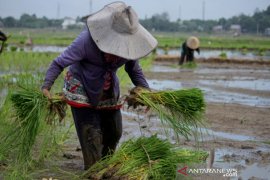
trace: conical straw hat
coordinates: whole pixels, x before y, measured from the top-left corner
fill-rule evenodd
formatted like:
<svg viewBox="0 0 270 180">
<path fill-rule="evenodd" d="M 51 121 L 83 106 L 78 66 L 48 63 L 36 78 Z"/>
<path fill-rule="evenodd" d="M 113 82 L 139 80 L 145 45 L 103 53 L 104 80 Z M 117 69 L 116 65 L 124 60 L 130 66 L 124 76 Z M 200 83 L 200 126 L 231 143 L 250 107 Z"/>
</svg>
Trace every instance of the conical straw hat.
<svg viewBox="0 0 270 180">
<path fill-rule="evenodd" d="M 192 36 L 188 38 L 187 41 L 187 46 L 191 49 L 197 49 L 199 47 L 200 43 L 199 39 L 197 38 L 198 37 Z"/>
<path fill-rule="evenodd" d="M 139 24 L 139 20 L 137 15 L 133 9 L 129 6 L 122 2 L 115 2 L 105 6 L 105 7 L 96 13 L 88 17 L 87 21 L 87 25 L 93 39 L 100 50 L 107 53 L 116 55 L 130 60 L 134 60 L 145 56 L 149 54 L 157 45 L 157 41 L 144 27 Z"/>
</svg>

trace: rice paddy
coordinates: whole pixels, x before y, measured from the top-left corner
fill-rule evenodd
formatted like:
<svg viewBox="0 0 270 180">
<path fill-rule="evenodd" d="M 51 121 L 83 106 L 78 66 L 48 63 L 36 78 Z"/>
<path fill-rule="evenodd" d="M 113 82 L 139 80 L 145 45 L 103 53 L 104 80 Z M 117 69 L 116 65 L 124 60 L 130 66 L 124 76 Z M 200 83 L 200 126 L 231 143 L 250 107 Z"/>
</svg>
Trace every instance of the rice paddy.
<svg viewBox="0 0 270 180">
<path fill-rule="evenodd" d="M 180 147 L 155 135 L 147 137 L 142 137 L 130 139 L 122 143 L 114 155 L 99 162 L 86 172 L 74 172 L 58 166 L 65 147 L 71 136 L 76 133 L 73 124 L 69 109 L 65 110 L 67 114 L 64 122 L 54 121 L 56 113 L 51 118 L 46 118 L 48 111 L 44 111 L 48 105 L 44 98 L 40 93 L 40 86 L 43 81 L 46 70 L 51 62 L 60 53 L 44 52 L 5 51 L 0 56 L 0 139 L 1 143 L 0 148 L 0 178 L 15 180 L 16 179 L 40 179 L 43 177 L 52 177 L 60 179 L 68 179 L 70 177 L 80 179 L 93 175 L 99 178 L 108 174 L 133 179 L 165 179 L 169 177 L 175 178 L 177 168 L 177 164 L 204 163 L 207 156 L 205 151 L 195 149 L 191 150 Z M 152 107 L 153 113 L 159 116 L 158 120 L 164 121 L 163 127 L 177 131 L 179 136 L 188 137 L 193 133 L 192 130 L 203 125 L 204 120 L 203 115 L 207 108 L 203 99 L 203 92 L 198 89 L 181 89 L 178 91 L 163 91 L 143 93 L 139 97 L 141 102 L 148 106 Z M 202 41 L 202 47 L 207 48 L 252 49 L 269 50 L 269 39 L 255 38 L 244 37 L 239 40 L 235 40 L 231 37 L 224 41 L 224 37 L 212 37 L 206 36 Z M 68 45 L 77 34 L 74 32 L 66 32 L 60 35 L 59 33 L 38 33 L 34 31 L 31 34 L 36 44 L 55 45 Z M 167 48 L 176 47 L 185 39 L 186 35 L 177 38 L 170 36 L 165 36 L 157 35 L 160 45 L 158 46 Z M 128 76 L 122 67 L 117 73 L 121 86 L 122 95 L 126 95 L 132 86 Z M 155 57 L 155 53 L 140 61 L 141 65 L 146 73 L 150 68 Z M 15 33 L 10 39 L 9 43 L 21 47 L 26 37 Z M 63 72 L 57 80 L 52 90 L 53 93 L 61 92 L 64 77 Z M 181 67 L 183 69 L 188 68 L 192 70 L 197 68 L 197 64 L 193 64 Z M 26 100 L 21 101 L 20 96 L 31 99 L 27 105 L 22 103 Z M 166 105 L 176 109 L 174 111 L 163 110 Z M 60 112 L 60 119 L 62 119 L 64 114 L 60 109 L 56 109 L 56 112 Z M 185 96 L 177 96 L 173 93 L 185 94 Z M 159 98 L 153 98 L 154 93 Z M 33 111 L 28 109 L 30 104 Z M 175 122 L 176 118 L 182 121 Z M 178 102 L 191 102 L 186 104 Z M 176 112 L 186 112 L 179 114 Z M 25 129 L 31 129 L 29 132 Z M 184 99 L 189 97 L 192 99 Z M 32 119 L 39 119 L 35 121 Z"/>
</svg>

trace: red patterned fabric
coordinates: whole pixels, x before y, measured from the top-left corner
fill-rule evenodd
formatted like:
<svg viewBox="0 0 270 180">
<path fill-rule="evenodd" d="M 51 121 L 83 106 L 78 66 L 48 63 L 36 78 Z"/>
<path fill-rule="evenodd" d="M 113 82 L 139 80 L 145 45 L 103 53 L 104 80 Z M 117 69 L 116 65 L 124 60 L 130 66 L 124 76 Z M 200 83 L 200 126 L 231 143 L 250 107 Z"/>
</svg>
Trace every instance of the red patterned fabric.
<svg viewBox="0 0 270 180">
<path fill-rule="evenodd" d="M 65 79 L 65 82 L 63 90 L 67 104 L 71 105 L 70 106 L 79 108 L 86 107 L 96 109 L 101 109 L 112 110 L 112 109 L 116 110 L 121 108 L 123 103 L 119 102 L 112 98 L 105 98 L 101 97 L 101 99 L 98 105 L 99 106 L 92 106 L 89 102 L 89 100 L 84 90 L 84 88 L 80 82 L 80 81 L 74 78 L 70 72 L 67 72 Z M 107 83 L 106 88 L 110 88 L 110 84 L 108 84 Z"/>
</svg>

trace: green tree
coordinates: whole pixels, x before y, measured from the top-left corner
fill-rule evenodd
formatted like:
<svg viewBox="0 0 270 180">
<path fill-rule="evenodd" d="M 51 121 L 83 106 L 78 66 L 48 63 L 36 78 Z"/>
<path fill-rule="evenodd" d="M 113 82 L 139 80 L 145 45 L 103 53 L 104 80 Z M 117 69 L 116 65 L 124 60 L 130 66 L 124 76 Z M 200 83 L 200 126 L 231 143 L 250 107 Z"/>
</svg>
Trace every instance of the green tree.
<svg viewBox="0 0 270 180">
<path fill-rule="evenodd" d="M 5 25 L 7 27 L 16 27 L 17 23 L 17 20 L 14 18 L 10 16 L 9 16 L 3 19 L 4 26 Z"/>
</svg>

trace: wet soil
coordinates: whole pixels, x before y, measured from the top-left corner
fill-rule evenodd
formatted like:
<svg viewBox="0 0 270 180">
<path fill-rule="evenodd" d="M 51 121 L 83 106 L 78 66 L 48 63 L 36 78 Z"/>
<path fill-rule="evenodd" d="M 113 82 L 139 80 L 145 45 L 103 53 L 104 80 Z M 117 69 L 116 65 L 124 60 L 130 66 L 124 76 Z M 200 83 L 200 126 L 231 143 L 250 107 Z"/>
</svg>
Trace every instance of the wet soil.
<svg viewBox="0 0 270 180">
<path fill-rule="evenodd" d="M 155 80 L 155 87 L 158 89 L 168 89 L 168 79 L 172 85 L 170 89 L 176 89 L 175 87 L 179 86 L 183 88 L 197 87 L 204 90 L 207 104 L 206 113 L 207 129 L 209 134 L 205 136 L 199 146 L 208 151 L 214 151 L 214 159 L 213 168 L 236 168 L 238 172 L 238 176 L 231 179 L 270 179 L 270 100 L 270 67 L 269 62 L 265 63 L 256 62 L 252 63 L 249 62 L 245 63 L 240 59 L 237 64 L 229 60 L 227 63 L 218 61 L 208 61 L 197 60 L 197 68 L 193 69 L 184 69 L 177 66 L 177 61 L 165 59 L 159 57 L 151 71 L 144 73 L 149 80 Z M 193 178 L 197 179 L 227 179 L 221 175 L 205 174 Z M 184 141 L 182 145 L 189 147 L 195 147 L 198 145 L 193 141 Z"/>
<path fill-rule="evenodd" d="M 194 149 L 198 147 L 210 153 L 206 163 L 199 165 L 200 168 L 207 168 L 229 170 L 234 168 L 237 172 L 237 176 L 227 177 L 220 173 L 212 173 L 190 174 L 184 176 L 178 173 L 177 175 L 178 179 L 270 179 L 270 66 L 265 64 L 255 63 L 231 63 L 205 62 L 197 61 L 197 68 L 193 69 L 186 69 L 179 67 L 175 61 L 164 60 L 155 61 L 151 70 L 145 71 L 145 75 L 151 87 L 158 90 L 167 89 L 174 89 L 198 87 L 204 91 L 207 105 L 206 110 L 206 127 L 200 131 L 201 137 L 199 143 L 191 139 L 182 139 L 177 143 L 173 135 L 169 139 L 179 147 Z M 143 109 L 137 111 L 124 107 L 122 111 L 123 119 L 123 134 L 120 143 L 130 138 L 153 134 L 157 133 L 162 138 L 167 138 L 161 130 L 161 125 L 155 115 L 150 111 L 145 113 Z M 64 179 L 72 179 L 71 175 L 63 173 L 64 171 L 79 175 L 83 173 L 83 161 L 79 144 L 75 130 L 63 149 L 58 156 L 56 166 L 60 167 L 63 171 L 49 176 L 47 172 L 43 177 L 47 178 L 52 177 L 63 179 L 63 177 L 70 177 Z"/>
</svg>

